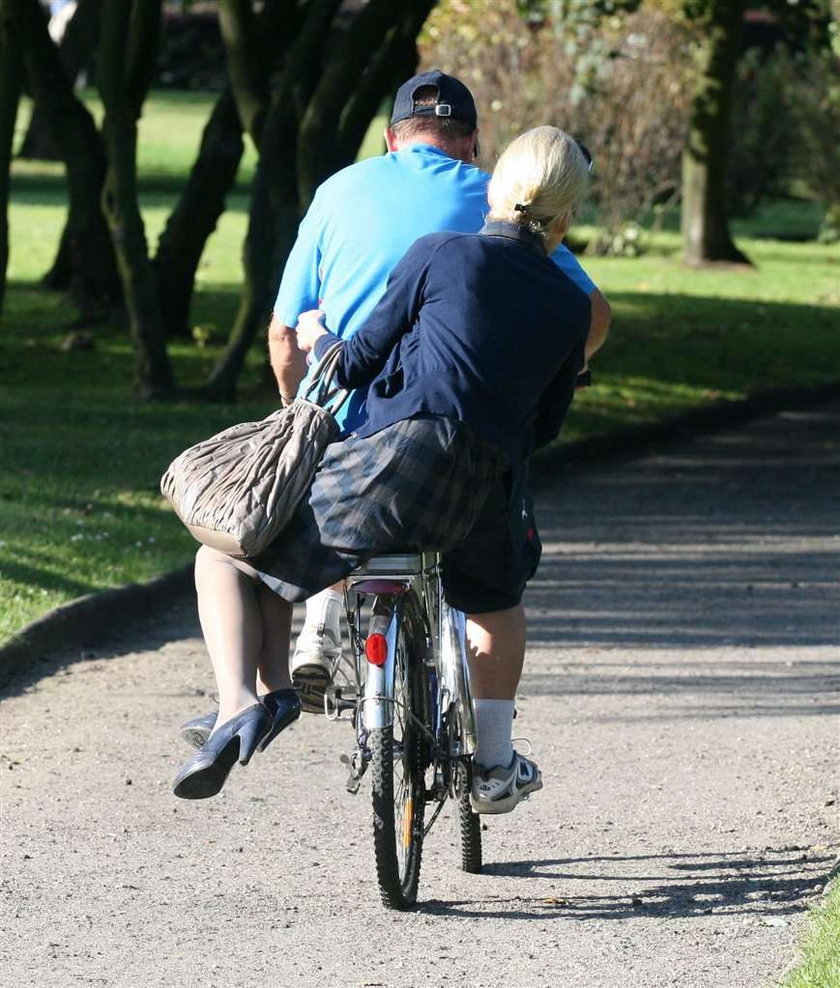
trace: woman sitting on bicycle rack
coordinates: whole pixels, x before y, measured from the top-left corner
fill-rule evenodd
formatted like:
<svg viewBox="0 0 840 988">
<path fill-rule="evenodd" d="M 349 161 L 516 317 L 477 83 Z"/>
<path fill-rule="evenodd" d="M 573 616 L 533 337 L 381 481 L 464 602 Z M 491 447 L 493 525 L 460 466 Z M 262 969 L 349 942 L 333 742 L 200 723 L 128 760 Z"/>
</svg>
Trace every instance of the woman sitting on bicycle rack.
<svg viewBox="0 0 840 988">
<path fill-rule="evenodd" d="M 489 219 L 479 234 L 438 233 L 419 238 L 393 271 L 386 292 L 363 327 L 341 344 L 327 329 L 318 311 L 300 315 L 298 345 L 319 359 L 333 346 L 342 346 L 336 379 L 343 388 L 369 387 L 366 421 L 347 440 L 330 445 L 311 487 L 288 526 L 264 553 L 243 562 L 203 545 L 195 558 L 200 621 L 219 689 L 219 713 L 197 719 L 193 743 L 204 746 L 181 767 L 174 784 L 175 795 L 193 799 L 217 794 L 236 760 L 244 765 L 301 712 L 289 679 L 288 653 L 292 605 L 344 578 L 372 555 L 424 548 L 443 550 L 442 580 L 449 605 L 472 615 L 500 611 L 500 599 L 517 603 L 540 555 L 534 532 L 523 532 L 523 500 L 529 454 L 556 437 L 574 392 L 590 322 L 590 300 L 546 256 L 560 243 L 586 188 L 590 159 L 574 138 L 548 125 L 521 134 L 501 155 L 489 186 Z M 521 656 L 512 648 L 510 657 L 470 657 L 478 736 L 471 797 L 474 812 L 504 812 L 542 785 L 537 765 L 511 748 L 511 728 L 515 692 L 521 672 Z"/>
</svg>

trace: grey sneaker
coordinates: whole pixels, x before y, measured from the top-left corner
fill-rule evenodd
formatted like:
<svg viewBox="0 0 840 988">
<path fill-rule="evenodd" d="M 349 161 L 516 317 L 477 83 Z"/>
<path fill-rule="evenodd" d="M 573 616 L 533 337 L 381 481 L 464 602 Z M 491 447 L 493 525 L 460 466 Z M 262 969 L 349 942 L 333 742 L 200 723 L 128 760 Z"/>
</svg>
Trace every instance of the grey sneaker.
<svg viewBox="0 0 840 988">
<path fill-rule="evenodd" d="M 514 751 L 513 763 L 507 767 L 498 766 L 490 769 L 485 769 L 477 765 L 473 766 L 473 778 L 470 801 L 473 811 L 478 814 L 498 814 L 512 811 L 519 801 L 542 788 L 541 775 L 536 763 Z"/>
<path fill-rule="evenodd" d="M 320 625 L 310 629 L 304 624 L 291 663 L 291 676 L 293 685 L 298 694 L 303 712 L 324 713 L 324 692 L 332 681 L 342 654 L 341 632 L 326 625 Z"/>
</svg>

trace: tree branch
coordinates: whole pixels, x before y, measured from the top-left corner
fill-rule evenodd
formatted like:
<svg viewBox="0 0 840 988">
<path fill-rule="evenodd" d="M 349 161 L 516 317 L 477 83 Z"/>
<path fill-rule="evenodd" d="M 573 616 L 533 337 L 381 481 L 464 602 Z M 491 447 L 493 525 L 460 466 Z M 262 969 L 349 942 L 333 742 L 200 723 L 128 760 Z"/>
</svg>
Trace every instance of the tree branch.
<svg viewBox="0 0 840 988">
<path fill-rule="evenodd" d="M 270 98 L 269 71 L 265 62 L 263 46 L 260 40 L 260 28 L 250 0 L 220 0 L 219 11 L 219 22 L 224 43 L 228 75 L 242 125 L 258 148 Z"/>
</svg>

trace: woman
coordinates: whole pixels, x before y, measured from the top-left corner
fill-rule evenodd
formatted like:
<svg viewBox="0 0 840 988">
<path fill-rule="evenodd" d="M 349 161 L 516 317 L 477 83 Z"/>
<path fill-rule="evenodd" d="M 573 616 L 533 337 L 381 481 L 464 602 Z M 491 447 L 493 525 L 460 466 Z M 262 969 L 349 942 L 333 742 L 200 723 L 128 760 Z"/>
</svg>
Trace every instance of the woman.
<svg viewBox="0 0 840 988">
<path fill-rule="evenodd" d="M 369 385 L 366 422 L 353 435 L 329 448 L 310 490 L 282 535 L 263 553 L 245 563 L 203 546 L 195 559 L 199 613 L 220 696 L 219 713 L 194 722 L 213 729 L 203 747 L 181 769 L 175 781 L 175 795 L 198 799 L 218 793 L 236 759 L 243 765 L 298 716 L 300 709 L 288 677 L 288 646 L 292 604 L 344 578 L 371 555 L 429 546 L 443 551 L 443 589 L 451 605 L 474 615 L 498 610 L 498 588 L 522 566 L 497 557 L 488 568 L 487 548 L 521 544 L 504 536 L 520 524 L 525 465 L 534 448 L 555 438 L 571 399 L 590 322 L 589 300 L 547 257 L 563 238 L 586 185 L 589 162 L 577 142 L 555 127 L 539 127 L 517 138 L 500 158 L 489 187 L 490 215 L 480 234 L 435 233 L 417 240 L 392 273 L 387 291 L 363 327 L 341 345 L 337 383 L 352 390 Z M 477 811 L 502 812 L 542 785 L 535 764 L 515 753 L 512 765 L 482 761 L 472 801 Z M 337 342 L 315 311 L 299 317 L 298 344 L 319 359 Z M 518 601 L 525 583 L 520 578 L 504 599 Z"/>
</svg>

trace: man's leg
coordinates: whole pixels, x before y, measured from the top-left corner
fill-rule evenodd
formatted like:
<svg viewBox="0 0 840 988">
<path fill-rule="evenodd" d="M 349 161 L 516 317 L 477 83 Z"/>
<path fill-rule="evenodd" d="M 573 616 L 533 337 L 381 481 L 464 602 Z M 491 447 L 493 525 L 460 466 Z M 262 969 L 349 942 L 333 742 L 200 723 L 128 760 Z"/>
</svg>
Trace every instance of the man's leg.
<svg viewBox="0 0 840 988">
<path fill-rule="evenodd" d="M 469 615 L 467 619 L 467 632 L 472 693 L 475 699 L 514 699 L 521 676 L 523 666 L 526 640 L 526 625 L 524 608 L 521 603 L 508 609 L 478 614 Z"/>
<path fill-rule="evenodd" d="M 511 811 L 523 797 L 543 787 L 538 769 L 533 762 L 513 750 L 511 738 L 516 692 L 522 672 L 525 649 L 525 616 L 521 601 L 524 587 L 537 568 L 541 548 L 529 499 L 523 492 L 523 476 L 501 478 L 490 490 L 478 518 L 465 540 L 443 558 L 443 582 L 448 602 L 467 613 L 467 640 L 477 739 L 471 800 L 475 812 L 497 813 Z"/>
<path fill-rule="evenodd" d="M 474 756 L 476 764 L 486 768 L 509 765 L 514 757 L 511 738 L 516 692 L 523 668 L 526 634 L 524 607 L 520 604 L 509 609 L 467 616 L 467 636 L 471 685 L 477 724 L 477 749 Z"/>
<path fill-rule="evenodd" d="M 499 813 L 511 811 L 523 797 L 543 787 L 540 772 L 533 762 L 514 751 L 511 739 L 516 690 L 521 676 L 525 647 L 525 618 L 522 603 L 508 609 L 469 615 L 467 621 L 467 633 L 470 673 L 476 723 L 477 745 L 474 755 L 474 770 L 471 802 L 474 810 L 481 813 Z"/>
</svg>

